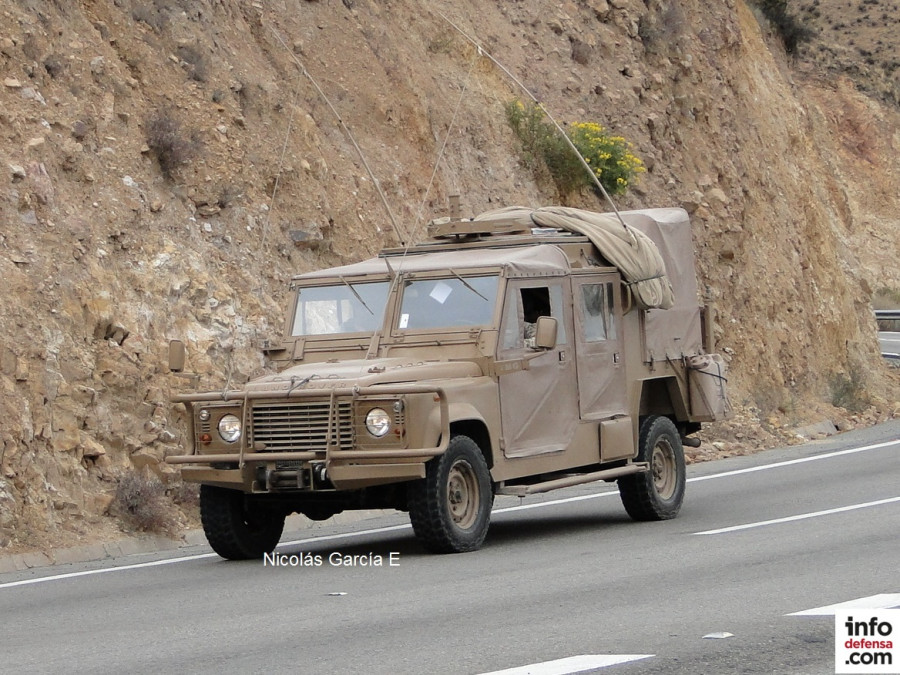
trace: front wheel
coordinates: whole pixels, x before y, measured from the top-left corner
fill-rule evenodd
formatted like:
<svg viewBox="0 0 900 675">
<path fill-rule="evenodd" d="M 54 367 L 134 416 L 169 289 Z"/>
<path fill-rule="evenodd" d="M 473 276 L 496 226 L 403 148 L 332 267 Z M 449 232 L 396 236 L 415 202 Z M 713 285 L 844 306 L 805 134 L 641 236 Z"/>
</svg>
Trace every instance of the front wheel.
<svg viewBox="0 0 900 675">
<path fill-rule="evenodd" d="M 200 508 L 202 525 L 208 541 L 213 550 L 224 558 L 232 560 L 242 560 L 259 558 L 275 549 L 282 534 L 286 515 L 281 511 L 265 508 L 257 504 L 247 504 L 243 492 L 230 489 L 206 485 L 202 485 L 200 491 Z"/>
<path fill-rule="evenodd" d="M 448 553 L 472 551 L 481 547 L 488 531 L 492 504 L 491 478 L 485 459 L 478 445 L 467 436 L 457 435 L 452 438 L 446 451 L 426 464 L 426 477 L 410 485 L 409 500 L 410 519 L 416 536 L 425 547 L 433 552 Z"/>
<path fill-rule="evenodd" d="M 677 515 L 683 502 L 686 480 L 685 460 L 680 435 L 674 424 L 669 418 L 660 416 L 649 416 L 640 424 L 639 449 L 636 461 L 649 463 L 649 472 L 624 476 L 618 480 L 619 492 L 626 511 L 634 520 L 645 521 L 671 519 Z"/>
</svg>

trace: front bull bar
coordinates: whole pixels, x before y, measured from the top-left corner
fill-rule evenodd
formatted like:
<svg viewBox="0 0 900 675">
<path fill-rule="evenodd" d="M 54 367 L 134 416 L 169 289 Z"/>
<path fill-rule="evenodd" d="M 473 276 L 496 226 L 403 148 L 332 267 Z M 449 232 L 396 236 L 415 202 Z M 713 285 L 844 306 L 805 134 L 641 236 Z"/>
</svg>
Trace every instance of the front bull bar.
<svg viewBox="0 0 900 675">
<path fill-rule="evenodd" d="M 446 394 L 442 388 L 415 384 L 401 384 L 387 390 L 383 387 L 364 387 L 338 388 L 330 390 L 330 409 L 325 451 L 279 452 L 265 453 L 265 444 L 255 443 L 252 451 L 246 446 L 247 434 L 242 434 L 240 451 L 238 453 L 177 455 L 166 457 L 164 461 L 170 464 L 194 464 L 237 463 L 241 470 L 246 463 L 256 463 L 276 461 L 306 461 L 324 458 L 327 466 L 333 459 L 346 460 L 387 459 L 426 459 L 445 453 L 450 441 L 449 410 Z M 404 394 L 433 394 L 439 403 L 441 431 L 439 444 L 432 448 L 339 451 L 337 427 L 335 420 L 337 413 L 336 400 L 340 397 L 351 396 L 355 401 L 358 397 L 369 395 L 380 396 L 401 395 Z M 243 401 L 242 412 L 242 427 L 248 429 L 249 402 L 253 400 L 278 398 L 269 392 L 252 392 L 227 391 L 195 394 L 184 394 L 173 397 L 173 402 Z M 282 395 L 288 398 L 314 398 L 323 396 L 321 391 L 295 390 Z"/>
</svg>

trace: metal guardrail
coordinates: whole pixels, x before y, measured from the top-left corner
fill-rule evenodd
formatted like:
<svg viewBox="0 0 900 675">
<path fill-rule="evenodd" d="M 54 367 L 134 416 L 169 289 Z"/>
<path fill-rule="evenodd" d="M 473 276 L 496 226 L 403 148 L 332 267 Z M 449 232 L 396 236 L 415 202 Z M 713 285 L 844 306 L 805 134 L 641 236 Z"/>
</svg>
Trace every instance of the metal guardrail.
<svg viewBox="0 0 900 675">
<path fill-rule="evenodd" d="M 875 310 L 874 314 L 880 331 L 879 336 L 886 338 L 895 332 L 900 331 L 900 310 Z M 885 340 L 881 340 L 882 348 L 882 356 L 893 364 L 900 365 L 900 354 L 884 351 L 886 346 Z"/>
</svg>

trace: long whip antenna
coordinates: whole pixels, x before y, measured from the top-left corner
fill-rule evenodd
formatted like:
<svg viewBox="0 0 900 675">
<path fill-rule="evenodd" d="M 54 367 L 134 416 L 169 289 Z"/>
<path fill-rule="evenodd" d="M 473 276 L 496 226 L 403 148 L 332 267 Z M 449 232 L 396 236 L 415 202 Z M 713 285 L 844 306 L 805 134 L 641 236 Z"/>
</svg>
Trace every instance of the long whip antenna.
<svg viewBox="0 0 900 675">
<path fill-rule="evenodd" d="M 513 81 L 540 109 L 554 125 L 566 143 L 579 160 L 584 169 L 588 172 L 591 178 L 611 207 L 622 226 L 628 231 L 628 228 L 608 192 L 599 180 L 594 172 L 557 121 L 531 91 L 497 59 L 491 54 L 474 38 L 468 34 L 441 12 L 436 10 L 437 14 L 468 41 L 477 48 L 479 54 L 483 54 Z"/>
<path fill-rule="evenodd" d="M 459 94 L 451 119 L 433 167 L 431 176 L 420 205 L 415 222 L 410 235 L 410 239 L 405 245 L 399 264 L 398 270 L 402 268 L 403 262 L 410 248 L 413 244 L 416 235 L 423 222 L 422 216 L 431 189 L 434 183 L 438 169 L 455 124 L 469 84 L 470 79 L 478 58 L 477 52 L 471 61 L 467 75 Z M 392 281 L 392 289 L 398 283 L 399 275 L 391 266 L 387 257 L 384 260 L 388 268 Z"/>
<path fill-rule="evenodd" d="M 437 157 L 435 161 L 431 176 L 419 208 L 416 221 L 413 232 L 415 234 L 423 221 L 423 214 L 431 188 L 433 187 L 439 165 L 442 160 L 447 144 L 449 140 L 461 106 L 466 94 L 471 76 L 477 61 L 478 54 L 476 54 L 471 63 L 457 101 L 449 124 Z"/>
<path fill-rule="evenodd" d="M 302 61 L 293 52 L 273 27 L 272 32 L 284 48 L 286 52 L 294 61 L 304 76 L 309 80 L 335 117 L 351 142 L 373 183 L 385 209 L 389 217 L 394 233 L 402 245 L 406 244 L 408 236 L 403 233 L 391 210 L 383 191 L 379 183 L 349 128 L 315 79 L 308 71 Z"/>
<path fill-rule="evenodd" d="M 293 129 L 294 113 L 299 92 L 299 81 L 295 89 L 287 127 L 280 154 L 278 172 L 273 187 L 269 205 L 263 225 L 262 237 L 260 238 L 259 250 L 264 250 L 268 233 L 271 216 L 274 210 L 275 202 L 279 187 L 285 158 L 289 140 Z"/>
</svg>

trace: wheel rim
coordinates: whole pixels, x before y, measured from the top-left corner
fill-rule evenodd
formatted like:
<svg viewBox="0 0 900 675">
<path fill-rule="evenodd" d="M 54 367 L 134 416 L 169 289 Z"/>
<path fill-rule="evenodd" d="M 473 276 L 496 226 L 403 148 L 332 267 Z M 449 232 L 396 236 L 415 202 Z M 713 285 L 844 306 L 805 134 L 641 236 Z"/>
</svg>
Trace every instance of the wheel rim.
<svg viewBox="0 0 900 675">
<path fill-rule="evenodd" d="M 674 450 L 667 439 L 659 439 L 653 449 L 651 464 L 651 469 L 654 487 L 660 498 L 669 499 L 674 495 L 676 488 L 676 463 Z"/>
<path fill-rule="evenodd" d="M 450 517 L 456 525 L 462 529 L 467 529 L 471 527 L 477 518 L 480 499 L 477 479 L 474 469 L 468 462 L 460 460 L 454 463 L 449 472 L 447 485 L 448 489 L 447 500 Z"/>
</svg>

